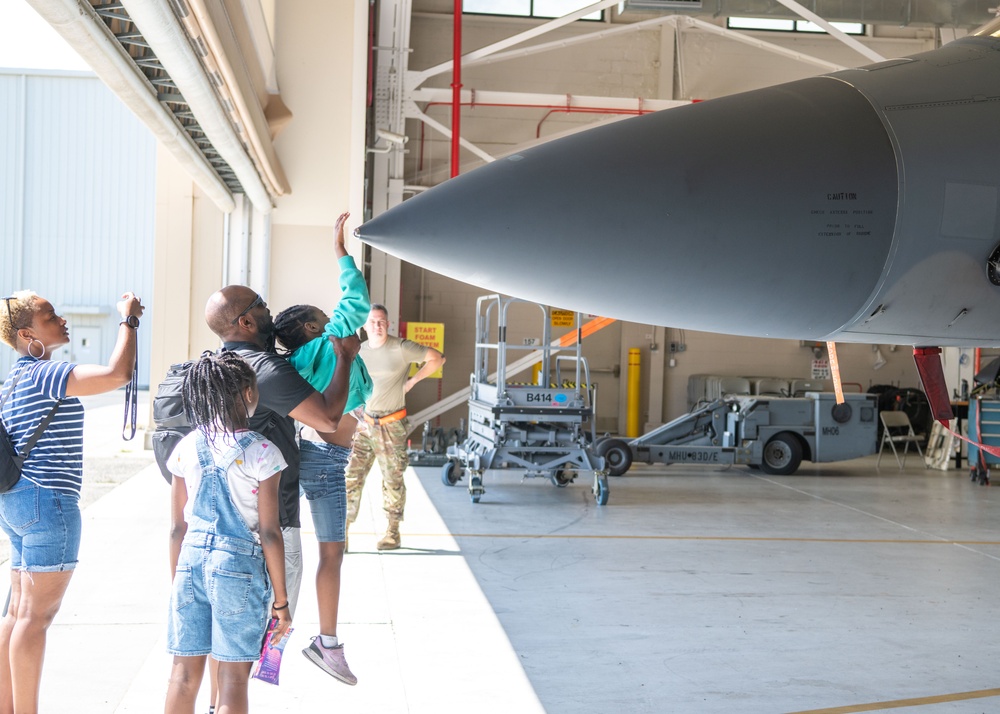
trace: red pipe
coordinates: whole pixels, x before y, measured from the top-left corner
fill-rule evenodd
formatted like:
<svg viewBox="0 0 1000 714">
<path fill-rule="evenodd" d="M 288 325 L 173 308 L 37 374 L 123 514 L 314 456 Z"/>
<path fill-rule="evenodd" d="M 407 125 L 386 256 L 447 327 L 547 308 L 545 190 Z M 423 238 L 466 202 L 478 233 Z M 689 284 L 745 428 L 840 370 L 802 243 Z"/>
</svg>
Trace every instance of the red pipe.
<svg viewBox="0 0 1000 714">
<path fill-rule="evenodd" d="M 452 89 L 452 114 L 451 129 L 452 133 L 451 146 L 451 177 L 456 177 L 459 173 L 460 139 L 461 89 L 461 57 L 462 43 L 461 39 L 462 27 L 462 0 L 454 0 L 454 11 L 453 24 L 454 28 L 453 45 L 453 80 L 451 85 Z"/>
<path fill-rule="evenodd" d="M 654 110 L 632 109 L 609 109 L 578 107 L 565 107 L 563 108 L 550 108 L 539 122 L 536 128 L 536 138 L 540 138 L 540 133 L 542 125 L 552 113 L 594 113 L 618 115 L 643 115 L 651 112 Z"/>
<path fill-rule="evenodd" d="M 463 107 L 523 108 L 548 110 L 547 114 L 540 121 L 536 130 L 536 138 L 540 137 L 540 126 L 551 113 L 580 113 L 626 115 L 641 115 L 652 113 L 658 110 L 646 109 L 604 108 L 600 107 L 572 107 L 564 105 L 550 105 L 507 103 L 485 103 L 473 101 L 462 103 L 460 99 L 461 83 L 455 91 L 456 84 L 452 84 L 453 90 L 453 100 L 449 102 L 429 102 L 425 104 L 425 109 L 435 106 L 452 106 L 452 122 L 453 132 L 451 145 L 452 149 L 451 159 L 452 177 L 458 174 L 457 156 L 459 143 L 456 128 L 459 121 L 457 108 Z M 423 162 L 424 140 L 424 124 L 421 122 L 421 141 L 418 170 L 422 170 Z M 691 100 L 697 102 L 703 100 Z"/>
<path fill-rule="evenodd" d="M 524 108 L 550 109 L 555 111 L 601 113 L 618 113 L 641 114 L 651 113 L 657 110 L 643 109 L 611 108 L 557 105 L 502 103 L 486 103 L 475 101 L 460 103 L 460 106 L 475 107 Z M 424 107 L 441 106 L 453 106 L 455 102 L 427 102 Z"/>
</svg>

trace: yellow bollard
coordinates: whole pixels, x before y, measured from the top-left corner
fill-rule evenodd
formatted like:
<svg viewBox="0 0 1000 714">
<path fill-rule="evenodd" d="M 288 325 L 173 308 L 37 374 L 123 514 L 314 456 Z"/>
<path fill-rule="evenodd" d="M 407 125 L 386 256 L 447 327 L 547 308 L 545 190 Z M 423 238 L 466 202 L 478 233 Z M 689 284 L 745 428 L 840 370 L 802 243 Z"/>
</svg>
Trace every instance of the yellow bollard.
<svg viewBox="0 0 1000 714">
<path fill-rule="evenodd" d="M 640 406 L 640 378 L 641 352 L 639 348 L 629 348 L 626 418 L 626 437 L 633 438 L 640 436 L 639 426 Z"/>
</svg>

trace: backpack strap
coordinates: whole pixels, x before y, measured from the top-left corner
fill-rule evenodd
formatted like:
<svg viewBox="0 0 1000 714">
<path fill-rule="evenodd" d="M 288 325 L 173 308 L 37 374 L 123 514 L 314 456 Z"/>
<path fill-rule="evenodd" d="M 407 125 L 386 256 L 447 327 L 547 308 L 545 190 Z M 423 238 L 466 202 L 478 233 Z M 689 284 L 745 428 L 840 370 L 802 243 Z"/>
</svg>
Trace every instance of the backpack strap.
<svg viewBox="0 0 1000 714">
<path fill-rule="evenodd" d="M 22 463 L 27 459 L 30 453 L 54 417 L 62 402 L 60 398 L 53 406 L 35 429 L 25 446 L 24 450 L 19 453 Z M 0 410 L 7 398 L 13 394 L 18 382 L 26 370 L 22 369 L 15 378 L 9 390 L 0 399 Z M 2 422 L 2 414 L 0 414 L 0 426 L 7 437 L 10 438 L 10 434 Z"/>
<path fill-rule="evenodd" d="M 2 409 L 3 404 L 10 395 L 12 395 L 15 389 L 18 382 L 24 374 L 24 369 L 21 369 L 16 376 L 11 384 L 9 389 L 0 397 L 0 409 Z"/>
</svg>

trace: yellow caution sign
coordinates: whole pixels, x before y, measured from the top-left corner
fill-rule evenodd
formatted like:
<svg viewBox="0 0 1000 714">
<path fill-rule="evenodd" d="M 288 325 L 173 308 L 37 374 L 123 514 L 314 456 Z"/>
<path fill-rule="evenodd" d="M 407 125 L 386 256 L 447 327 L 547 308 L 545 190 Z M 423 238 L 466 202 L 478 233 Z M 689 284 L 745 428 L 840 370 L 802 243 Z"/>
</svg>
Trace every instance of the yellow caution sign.
<svg viewBox="0 0 1000 714">
<path fill-rule="evenodd" d="M 551 327 L 574 327 L 575 323 L 575 317 L 576 313 L 574 311 L 557 309 L 552 309 L 550 313 Z"/>
<path fill-rule="evenodd" d="M 406 322 L 406 338 L 419 344 L 444 352 L 444 323 Z M 414 364 L 410 366 L 409 377 L 414 376 L 419 369 L 418 365 Z M 429 377 L 441 379 L 443 373 L 443 369 L 439 369 Z"/>
</svg>

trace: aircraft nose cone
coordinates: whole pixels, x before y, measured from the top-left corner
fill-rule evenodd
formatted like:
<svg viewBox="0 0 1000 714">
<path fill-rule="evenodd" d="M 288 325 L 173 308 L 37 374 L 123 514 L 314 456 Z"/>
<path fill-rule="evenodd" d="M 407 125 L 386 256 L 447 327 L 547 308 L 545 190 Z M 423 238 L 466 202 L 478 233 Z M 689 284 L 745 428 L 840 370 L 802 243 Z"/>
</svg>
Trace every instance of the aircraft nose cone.
<svg viewBox="0 0 1000 714">
<path fill-rule="evenodd" d="M 883 125 L 867 100 L 847 83 L 820 77 L 643 116 L 587 131 L 501 159 L 418 195 L 360 227 L 361 239 L 402 259 L 483 288 L 552 305 L 634 321 L 730 333 L 802 338 L 831 334 L 854 317 L 877 283 L 892 242 L 898 192 L 895 157 Z"/>
</svg>

